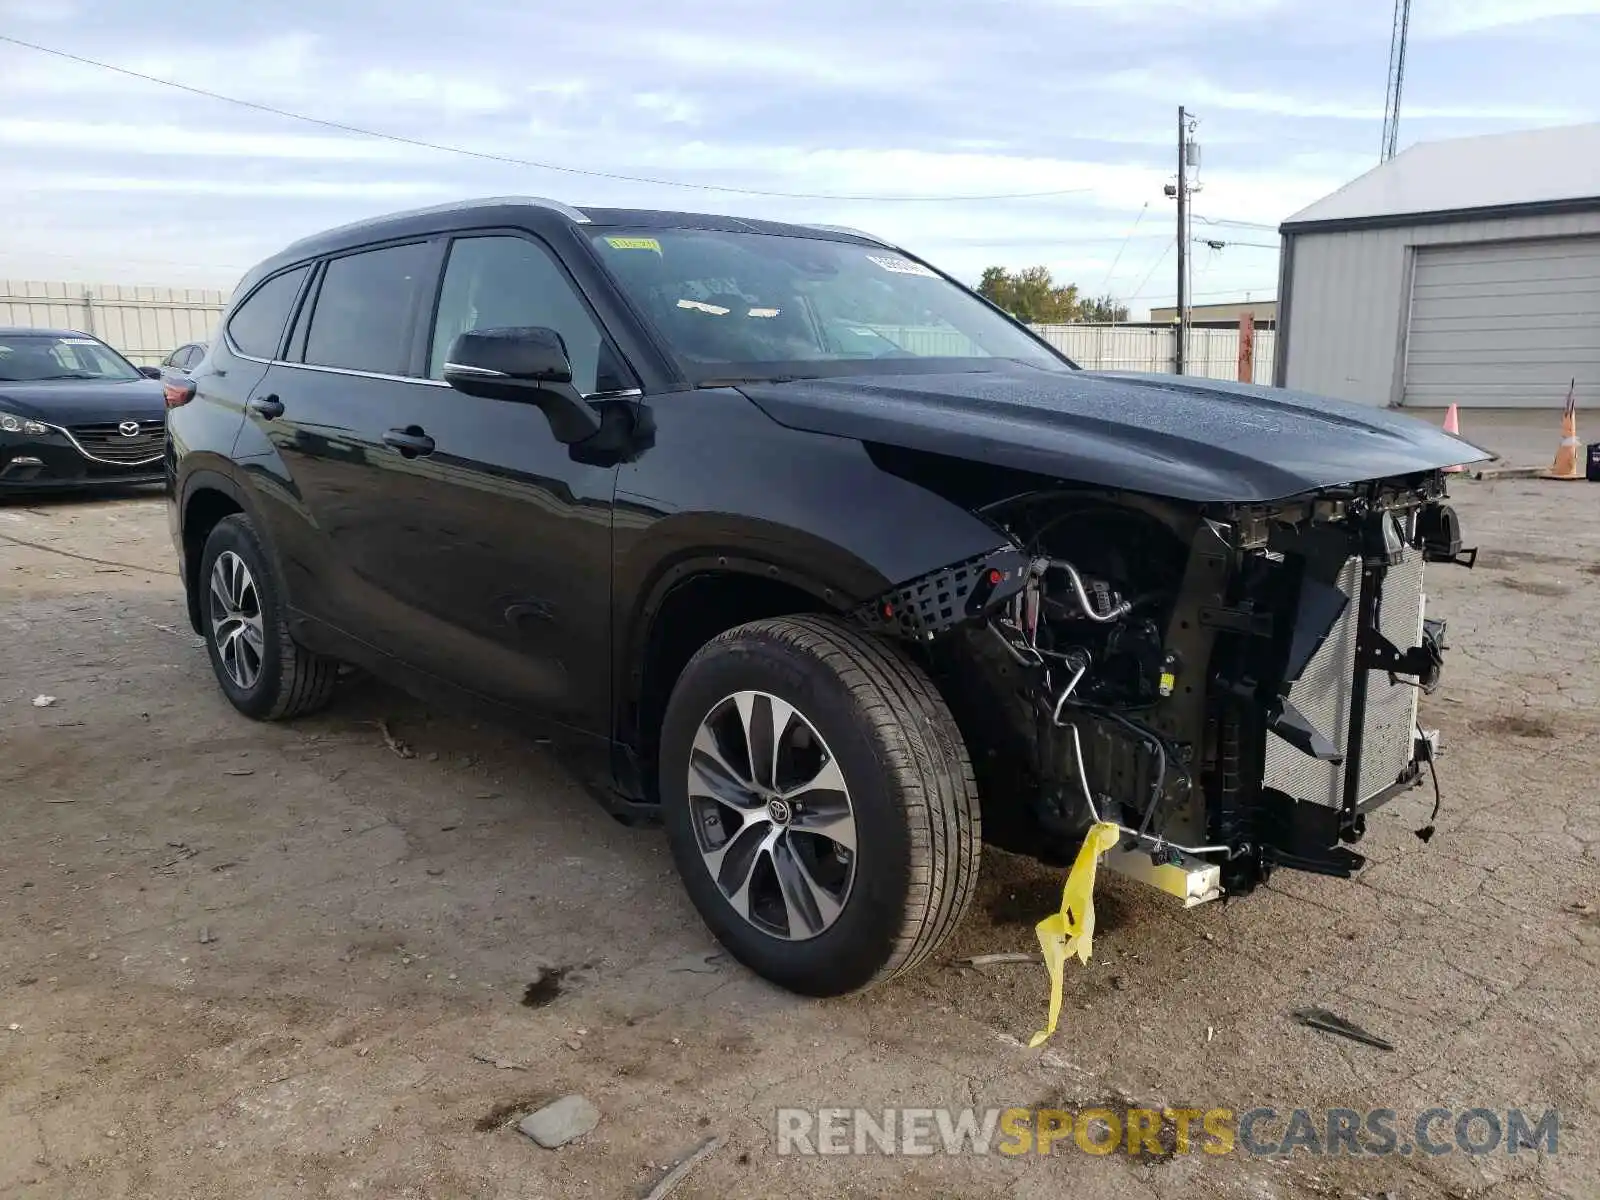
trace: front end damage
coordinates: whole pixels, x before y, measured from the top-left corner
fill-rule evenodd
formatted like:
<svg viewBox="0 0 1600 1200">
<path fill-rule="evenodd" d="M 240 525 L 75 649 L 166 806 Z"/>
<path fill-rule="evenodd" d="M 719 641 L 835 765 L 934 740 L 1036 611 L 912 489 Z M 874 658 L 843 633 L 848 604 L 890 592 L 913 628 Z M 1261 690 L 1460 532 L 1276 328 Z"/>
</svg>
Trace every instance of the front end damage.
<svg viewBox="0 0 1600 1200">
<path fill-rule="evenodd" d="M 1437 471 L 1264 504 L 1192 505 L 1103 490 L 1041 490 L 988 503 L 978 511 L 1006 538 L 993 552 L 903 584 L 859 609 L 858 618 L 879 632 L 917 643 L 966 735 L 983 796 L 986 839 L 1053 863 L 1070 862 L 1091 824 L 1113 822 L 1124 835 L 1107 863 L 1192 903 L 1252 890 L 1278 866 L 1347 877 L 1365 863 L 1349 846 L 1363 837 L 1367 814 L 1426 779 L 1438 741 L 1417 724 L 1417 695 L 1438 686 L 1445 647 L 1445 626 L 1424 614 L 1423 563 L 1472 563 Z"/>
</svg>

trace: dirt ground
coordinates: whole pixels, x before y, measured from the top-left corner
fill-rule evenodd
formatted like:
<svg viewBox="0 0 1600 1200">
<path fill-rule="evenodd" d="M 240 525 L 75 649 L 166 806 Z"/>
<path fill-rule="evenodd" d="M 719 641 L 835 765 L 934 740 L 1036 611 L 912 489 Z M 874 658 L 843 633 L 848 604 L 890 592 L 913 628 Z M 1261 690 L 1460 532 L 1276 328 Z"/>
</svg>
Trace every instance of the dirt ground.
<svg viewBox="0 0 1600 1200">
<path fill-rule="evenodd" d="M 611 821 L 536 745 L 420 706 L 370 682 L 351 686 L 325 715 L 282 727 L 252 724 L 229 709 L 184 618 L 161 499 L 143 496 L 0 504 L 0 1196 L 39 1197 L 636 1197 L 704 1137 L 724 1137 L 675 1197 L 1360 1197 L 1414 1200 L 1600 1196 L 1600 814 L 1600 528 L 1595 487 L 1509 480 L 1455 488 L 1478 570 L 1432 569 L 1429 612 L 1450 619 L 1447 682 L 1424 702 L 1424 723 L 1442 728 L 1445 806 L 1431 845 L 1416 839 L 1432 797 L 1413 792 L 1374 819 L 1359 883 L 1281 872 L 1252 898 L 1189 909 L 1117 878 L 1102 881 L 1094 961 L 1068 969 L 1063 1028 L 1042 1052 L 1023 1046 L 1044 1015 L 1046 977 L 1038 965 L 957 967 L 957 956 L 1035 948 L 1032 924 L 1057 903 L 1060 873 L 991 852 L 976 908 L 938 965 L 866 996 L 824 1004 L 777 992 L 719 956 L 676 881 L 661 833 Z M 779 1106 L 1022 1105 L 1361 1108 L 1560 1109 L 1558 1152 L 1424 1157 L 1091 1156 L 1066 1146 L 1050 1157 L 779 1157 L 774 1112 Z M 595 1132 L 558 1150 L 542 1150 L 514 1129 L 523 1112 L 568 1091 L 585 1094 L 603 1114 Z M 1287 1013 L 1305 1004 L 1330 1008 L 1394 1042 L 1388 1053 L 1294 1025 Z M 416 751 L 402 759 L 384 744 L 378 720 Z"/>
</svg>

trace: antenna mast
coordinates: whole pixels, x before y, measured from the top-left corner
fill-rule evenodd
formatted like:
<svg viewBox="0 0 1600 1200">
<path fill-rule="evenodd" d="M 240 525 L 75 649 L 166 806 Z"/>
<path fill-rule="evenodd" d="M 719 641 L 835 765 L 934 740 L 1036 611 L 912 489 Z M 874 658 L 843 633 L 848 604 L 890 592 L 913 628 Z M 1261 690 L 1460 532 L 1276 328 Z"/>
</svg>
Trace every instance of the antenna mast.
<svg viewBox="0 0 1600 1200">
<path fill-rule="evenodd" d="M 1405 67 L 1411 0 L 1395 0 L 1395 4 L 1389 63 L 1380 162 L 1386 162 L 1393 158 L 1396 152 Z"/>
</svg>

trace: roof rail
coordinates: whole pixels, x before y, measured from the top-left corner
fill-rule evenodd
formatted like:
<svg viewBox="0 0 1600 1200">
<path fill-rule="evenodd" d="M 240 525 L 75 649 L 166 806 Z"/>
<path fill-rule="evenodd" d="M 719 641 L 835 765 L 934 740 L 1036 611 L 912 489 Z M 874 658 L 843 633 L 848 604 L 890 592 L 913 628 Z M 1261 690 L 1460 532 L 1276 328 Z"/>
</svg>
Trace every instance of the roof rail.
<svg viewBox="0 0 1600 1200">
<path fill-rule="evenodd" d="M 895 248 L 893 244 L 882 238 L 853 227 L 825 224 L 809 224 L 804 227 L 824 232 L 843 234 L 863 239 L 888 248 Z"/>
<path fill-rule="evenodd" d="M 534 196 L 496 196 L 454 202 L 379 215 L 318 232 L 299 239 L 284 249 L 286 253 L 303 245 L 332 236 L 353 232 L 380 224 L 403 219 L 496 206 L 521 205 L 541 207 L 558 213 L 575 223 L 588 224 L 590 219 L 577 208 L 553 199 Z"/>
</svg>

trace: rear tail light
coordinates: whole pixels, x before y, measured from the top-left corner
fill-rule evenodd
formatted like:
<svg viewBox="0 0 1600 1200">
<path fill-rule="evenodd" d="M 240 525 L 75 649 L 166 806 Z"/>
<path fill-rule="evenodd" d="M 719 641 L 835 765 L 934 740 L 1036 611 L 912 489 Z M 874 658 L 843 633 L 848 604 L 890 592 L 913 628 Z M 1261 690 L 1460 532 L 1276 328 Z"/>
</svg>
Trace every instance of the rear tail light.
<svg viewBox="0 0 1600 1200">
<path fill-rule="evenodd" d="M 194 398 L 196 387 L 192 380 L 171 380 L 164 383 L 163 389 L 166 408 L 171 409 L 184 405 Z"/>
</svg>

